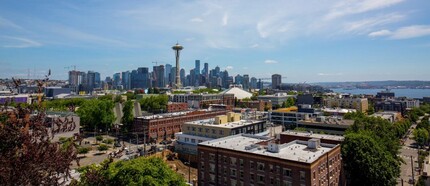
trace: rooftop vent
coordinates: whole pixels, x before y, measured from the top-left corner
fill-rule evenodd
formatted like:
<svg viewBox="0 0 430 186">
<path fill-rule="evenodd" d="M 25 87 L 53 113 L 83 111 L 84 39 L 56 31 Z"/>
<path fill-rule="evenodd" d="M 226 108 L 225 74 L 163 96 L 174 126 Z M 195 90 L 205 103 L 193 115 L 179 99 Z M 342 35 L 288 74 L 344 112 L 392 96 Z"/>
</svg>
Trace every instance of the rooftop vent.
<svg viewBox="0 0 430 186">
<path fill-rule="evenodd" d="M 308 146 L 306 146 L 310 149 L 318 149 L 320 146 L 320 140 L 318 139 L 309 139 L 308 142 Z"/>
</svg>

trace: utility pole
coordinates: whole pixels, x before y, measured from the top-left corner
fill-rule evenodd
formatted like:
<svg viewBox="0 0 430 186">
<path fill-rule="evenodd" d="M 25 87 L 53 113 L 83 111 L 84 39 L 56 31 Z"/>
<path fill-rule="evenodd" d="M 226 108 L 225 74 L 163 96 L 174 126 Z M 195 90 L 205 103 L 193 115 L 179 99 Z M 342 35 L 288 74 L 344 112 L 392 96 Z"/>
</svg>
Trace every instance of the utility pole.
<svg viewBox="0 0 430 186">
<path fill-rule="evenodd" d="M 191 170 L 190 159 L 190 155 L 188 155 L 188 161 L 189 171 L 189 175 L 188 182 L 191 183 Z"/>
<path fill-rule="evenodd" d="M 414 177 L 415 179 L 414 175 L 414 171 L 413 160 L 413 156 L 411 156 L 411 160 L 412 174 L 412 185 L 416 184 L 415 183 L 415 180 Z"/>
</svg>

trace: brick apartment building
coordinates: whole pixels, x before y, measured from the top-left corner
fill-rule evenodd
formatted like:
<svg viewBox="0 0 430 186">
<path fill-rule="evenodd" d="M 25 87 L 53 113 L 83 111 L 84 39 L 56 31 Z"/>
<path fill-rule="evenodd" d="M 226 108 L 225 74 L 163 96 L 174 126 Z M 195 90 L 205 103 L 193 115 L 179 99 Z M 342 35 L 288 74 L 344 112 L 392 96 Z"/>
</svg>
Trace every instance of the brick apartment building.
<svg viewBox="0 0 430 186">
<path fill-rule="evenodd" d="M 234 94 L 175 94 L 170 97 L 170 101 L 174 102 L 178 102 L 187 103 L 189 107 L 196 108 L 207 108 L 212 104 L 222 104 L 230 106 L 234 106 Z"/>
<path fill-rule="evenodd" d="M 366 98 L 329 98 L 324 100 L 324 106 L 332 108 L 338 108 L 336 107 L 345 108 L 355 109 L 358 111 L 362 112 L 366 112 L 368 108 L 368 99 Z"/>
<path fill-rule="evenodd" d="M 343 176 L 340 144 L 334 144 L 320 143 L 320 139 L 311 139 L 306 141 L 300 140 L 295 140 L 288 143 L 280 143 L 270 138 L 262 136 L 257 136 L 246 134 L 238 134 L 240 135 L 231 136 L 200 143 L 198 146 L 198 183 L 205 186 L 216 185 L 252 185 L 256 186 L 277 185 L 289 186 L 340 185 L 344 184 Z"/>
<path fill-rule="evenodd" d="M 236 107 L 248 108 L 252 108 L 257 110 L 258 111 L 265 111 L 265 107 L 266 108 L 269 110 L 273 109 L 272 108 L 272 104 L 271 102 L 261 101 L 263 100 L 255 101 L 246 101 L 240 100 L 236 105 Z"/>
<path fill-rule="evenodd" d="M 187 111 L 188 109 L 188 105 L 187 103 L 175 102 L 169 102 L 167 105 L 167 112 L 169 113 L 176 112 Z"/>
<path fill-rule="evenodd" d="M 136 133 L 140 136 L 145 138 L 146 142 L 157 142 L 174 138 L 174 134 L 181 131 L 181 127 L 183 123 L 190 121 L 200 120 L 205 119 L 212 118 L 219 115 L 224 115 L 228 112 L 225 110 L 198 110 L 194 111 L 190 111 L 170 113 L 161 114 L 146 116 L 138 117 L 134 118 L 134 121 L 132 127 L 132 132 Z"/>
</svg>

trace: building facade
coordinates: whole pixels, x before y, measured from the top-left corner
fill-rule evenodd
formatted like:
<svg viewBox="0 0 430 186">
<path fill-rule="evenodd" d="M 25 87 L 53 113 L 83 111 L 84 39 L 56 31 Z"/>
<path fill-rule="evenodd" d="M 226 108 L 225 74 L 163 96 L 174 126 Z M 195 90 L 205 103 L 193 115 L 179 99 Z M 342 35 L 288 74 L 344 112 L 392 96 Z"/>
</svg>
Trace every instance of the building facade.
<svg viewBox="0 0 430 186">
<path fill-rule="evenodd" d="M 324 100 L 324 106 L 332 108 L 338 108 L 336 107 L 345 108 L 355 109 L 358 111 L 362 112 L 366 112 L 368 108 L 368 99 L 366 98 L 329 98 Z"/>
<path fill-rule="evenodd" d="M 157 142 L 165 140 L 173 139 L 175 133 L 180 132 L 182 124 L 186 122 L 210 118 L 220 115 L 226 114 L 227 110 L 200 110 L 196 111 L 192 111 L 171 113 L 153 115 L 147 116 L 135 117 L 132 127 L 132 132 L 139 135 L 141 137 L 145 138 L 146 142 Z"/>
<path fill-rule="evenodd" d="M 272 77 L 272 89 L 280 89 L 280 85 L 282 84 L 282 76 L 279 74 L 273 74 Z"/>
<path fill-rule="evenodd" d="M 245 134 L 232 136 L 200 143 L 198 146 L 198 184 L 208 186 L 215 185 L 268 185 L 303 186 L 307 185 L 311 186 L 316 185 L 341 185 L 343 176 L 340 145 L 322 143 L 317 139 L 311 139 L 307 141 L 297 140 L 287 143 L 280 143 L 270 138 Z"/>
</svg>

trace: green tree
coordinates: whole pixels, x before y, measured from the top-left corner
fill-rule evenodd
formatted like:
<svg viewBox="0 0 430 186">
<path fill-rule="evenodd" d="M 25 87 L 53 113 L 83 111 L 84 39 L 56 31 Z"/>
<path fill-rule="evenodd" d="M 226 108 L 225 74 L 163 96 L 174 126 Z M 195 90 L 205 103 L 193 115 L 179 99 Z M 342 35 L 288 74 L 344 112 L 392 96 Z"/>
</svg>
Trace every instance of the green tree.
<svg viewBox="0 0 430 186">
<path fill-rule="evenodd" d="M 133 102 L 129 100 L 124 103 L 123 112 L 123 117 L 121 118 L 121 122 L 123 125 L 122 129 L 124 132 L 128 132 L 131 131 L 131 127 L 133 123 L 134 118 L 133 115 Z"/>
<path fill-rule="evenodd" d="M 152 96 L 144 98 L 140 100 L 139 101 L 141 105 L 142 110 L 144 110 L 150 112 L 162 112 L 166 110 L 167 108 L 168 100 L 168 96 L 166 95 L 154 95 L 156 96 Z"/>
<path fill-rule="evenodd" d="M 418 128 L 416 129 L 415 129 L 413 133 L 414 137 L 414 139 L 417 143 L 420 146 L 424 146 L 428 140 L 429 138 L 429 133 L 426 129 L 422 128 Z"/>
<path fill-rule="evenodd" d="M 382 144 L 377 142 L 374 138 L 372 133 L 364 131 L 361 131 L 357 133 L 350 133 L 346 135 L 344 140 L 342 143 L 342 155 L 345 169 L 350 180 L 350 185 L 396 185 L 396 179 L 400 174 L 400 162 L 396 159 L 387 151 L 382 146 Z"/>
<path fill-rule="evenodd" d="M 78 116 L 79 114 L 81 125 L 84 127 L 88 130 L 97 127 L 98 129 L 102 129 L 106 130 L 111 127 L 112 124 L 115 119 L 115 117 L 113 111 L 114 104 L 112 101 L 104 100 L 93 99 L 86 101 L 77 111 Z"/>
<path fill-rule="evenodd" d="M 184 179 L 178 174 L 173 171 L 168 166 L 162 159 L 154 157 L 140 157 L 128 161 L 108 162 L 110 161 L 105 162 L 100 166 L 90 166 L 80 169 L 81 175 L 80 182 L 76 185 L 147 185 L 149 186 L 166 185 L 185 186 L 186 184 Z"/>
<path fill-rule="evenodd" d="M 88 153 L 90 149 L 85 147 L 79 147 L 78 150 L 78 154 L 87 154 Z"/>
<path fill-rule="evenodd" d="M 100 151 L 105 151 L 109 149 L 109 147 L 105 144 L 101 144 L 96 148 Z"/>
<path fill-rule="evenodd" d="M 103 139 L 103 137 L 99 135 L 95 137 L 97 142 L 100 141 L 104 140 Z"/>
</svg>

